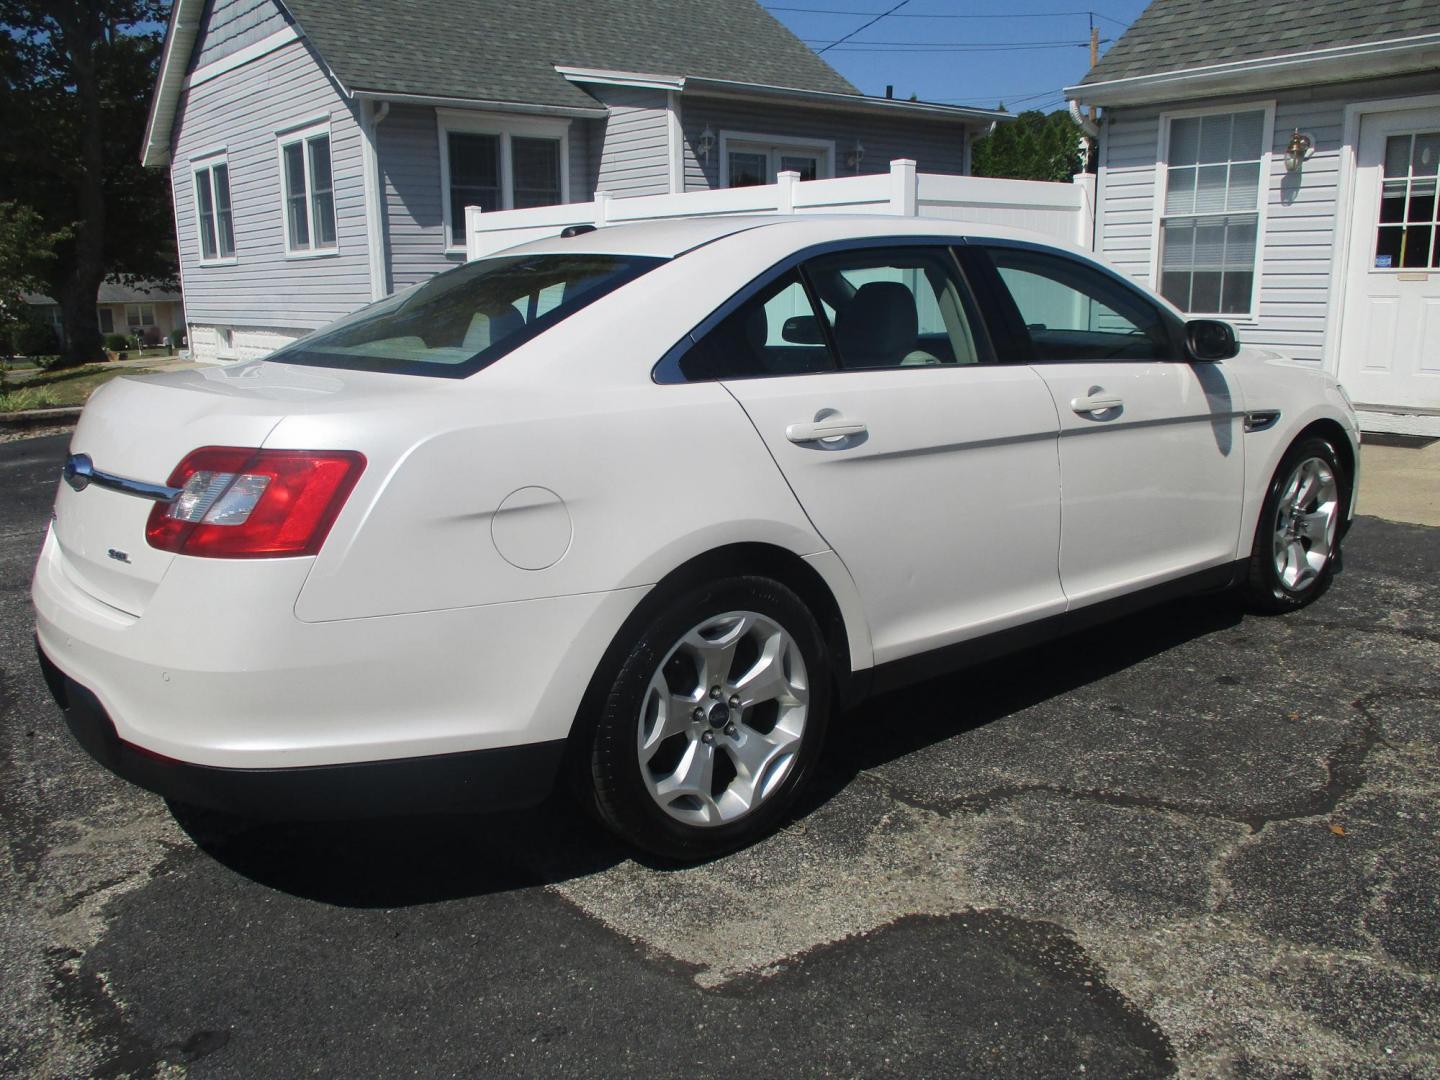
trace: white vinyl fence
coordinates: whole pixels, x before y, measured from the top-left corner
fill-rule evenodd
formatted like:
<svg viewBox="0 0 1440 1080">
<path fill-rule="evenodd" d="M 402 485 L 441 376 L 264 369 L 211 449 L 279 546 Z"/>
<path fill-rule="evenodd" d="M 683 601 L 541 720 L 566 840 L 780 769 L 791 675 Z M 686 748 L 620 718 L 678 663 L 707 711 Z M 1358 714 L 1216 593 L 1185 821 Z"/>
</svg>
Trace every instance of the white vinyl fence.
<svg viewBox="0 0 1440 1080">
<path fill-rule="evenodd" d="M 602 191 L 590 202 L 484 213 L 478 206 L 465 207 L 467 259 L 474 260 L 526 241 L 557 235 L 564 228 L 576 225 L 604 225 L 669 218 L 767 213 L 792 214 L 882 214 L 928 217 L 1023 228 L 1089 249 L 1093 247 L 1094 177 L 1082 174 L 1071 184 L 996 179 L 919 173 L 913 159 L 892 160 L 889 173 L 801 182 L 798 172 L 780 172 L 776 184 L 663 195 L 620 198 Z"/>
</svg>

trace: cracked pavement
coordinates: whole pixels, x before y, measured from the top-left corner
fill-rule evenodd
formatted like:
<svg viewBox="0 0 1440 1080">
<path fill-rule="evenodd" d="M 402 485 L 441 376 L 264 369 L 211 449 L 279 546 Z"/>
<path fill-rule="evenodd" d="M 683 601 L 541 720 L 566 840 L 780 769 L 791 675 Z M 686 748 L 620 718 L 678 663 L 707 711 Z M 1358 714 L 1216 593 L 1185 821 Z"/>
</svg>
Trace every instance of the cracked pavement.
<svg viewBox="0 0 1440 1080">
<path fill-rule="evenodd" d="M 1361 518 L 1348 541 L 1346 571 L 1318 604 L 1287 618 L 1242 618 L 1220 597 L 1174 603 L 979 669 L 876 700 L 835 723 L 819 783 L 783 832 L 737 855 L 683 870 L 636 861 L 560 800 L 529 814 L 324 825 L 260 825 L 183 812 L 106 774 L 71 743 L 31 658 L 27 589 L 65 440 L 50 437 L 0 446 L 0 813 L 6 857 L 0 869 L 0 1074 L 45 1076 L 649 1075 L 1097 1077 L 1440 1078 L 1440 531 Z"/>
</svg>

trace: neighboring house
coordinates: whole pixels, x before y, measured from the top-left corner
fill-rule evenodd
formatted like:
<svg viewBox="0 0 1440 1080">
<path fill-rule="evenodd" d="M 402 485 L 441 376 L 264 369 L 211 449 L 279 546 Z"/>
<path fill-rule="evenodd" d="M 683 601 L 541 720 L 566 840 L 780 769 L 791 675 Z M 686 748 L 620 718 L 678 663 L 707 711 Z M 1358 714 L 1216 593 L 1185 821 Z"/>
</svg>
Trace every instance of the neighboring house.
<svg viewBox="0 0 1440 1080">
<path fill-rule="evenodd" d="M 100 287 L 97 299 L 97 316 L 101 335 L 120 334 L 138 338 L 146 345 L 158 345 L 167 340 L 173 330 L 185 330 L 185 314 L 181 294 L 174 289 L 162 287 L 152 282 L 139 282 L 134 285 L 124 285 L 114 280 L 105 280 Z M 41 294 L 25 294 L 23 298 L 41 318 L 52 326 L 58 339 L 64 339 L 60 304 L 54 298 Z"/>
<path fill-rule="evenodd" d="M 1437 234 L 1437 166 L 1440 162 L 1440 2 L 1424 0 L 1155 0 L 1079 84 L 1065 91 L 1075 102 L 1100 106 L 1096 249 L 1116 267 L 1159 290 L 1188 313 L 1227 318 L 1247 343 L 1269 346 L 1335 373 L 1356 401 L 1395 408 L 1440 409 L 1440 238 Z"/>
<path fill-rule="evenodd" d="M 892 158 L 913 158 L 925 172 L 967 174 L 971 141 L 1004 115 L 996 112 L 863 96 L 752 0 L 537 0 L 519 5 L 482 0 L 424 4 L 383 0 L 175 0 L 146 138 L 144 162 L 171 168 L 183 286 L 195 355 L 209 360 L 252 357 L 464 260 L 464 206 L 495 210 L 590 200 L 598 189 L 623 197 L 772 182 L 778 171 L 796 170 L 805 179 L 887 171 Z"/>
</svg>

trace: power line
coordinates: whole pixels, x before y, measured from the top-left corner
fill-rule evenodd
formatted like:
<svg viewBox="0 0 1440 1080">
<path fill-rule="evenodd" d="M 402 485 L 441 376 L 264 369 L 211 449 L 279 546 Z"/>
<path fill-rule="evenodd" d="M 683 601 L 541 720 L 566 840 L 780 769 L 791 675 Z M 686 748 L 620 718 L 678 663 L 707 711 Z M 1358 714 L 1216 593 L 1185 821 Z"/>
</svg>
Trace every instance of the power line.
<svg viewBox="0 0 1440 1080">
<path fill-rule="evenodd" d="M 821 54 L 851 38 L 907 4 L 910 0 L 899 0 L 901 1 L 886 11 L 879 14 L 854 31 L 818 50 L 817 55 Z"/>
<path fill-rule="evenodd" d="M 886 53 L 903 55 L 927 53 L 990 53 L 1049 50 L 1088 47 L 1089 42 L 1073 42 L 1028 46 L 1003 46 L 993 47 L 980 45 L 970 46 L 947 45 L 933 46 L 918 44 L 911 48 L 883 47 L 870 48 L 867 43 L 856 43 L 836 49 L 839 53 Z"/>
<path fill-rule="evenodd" d="M 968 47 L 992 47 L 1001 48 L 1062 45 L 1088 45 L 1088 41 L 1078 42 L 1068 40 L 1026 41 L 996 41 L 916 42 L 867 40 L 862 42 L 853 42 L 852 45 L 881 46 Z M 807 43 L 817 43 L 827 39 L 800 39 Z"/>
<path fill-rule="evenodd" d="M 930 14 L 909 13 L 897 14 L 890 12 L 827 9 L 773 5 L 767 5 L 768 10 L 790 12 L 863 17 L 869 15 L 902 19 L 1010 19 L 1089 16 L 1105 19 L 1123 27 L 1130 24 L 1100 13 L 1086 10 L 1016 13 L 952 13 Z"/>
</svg>

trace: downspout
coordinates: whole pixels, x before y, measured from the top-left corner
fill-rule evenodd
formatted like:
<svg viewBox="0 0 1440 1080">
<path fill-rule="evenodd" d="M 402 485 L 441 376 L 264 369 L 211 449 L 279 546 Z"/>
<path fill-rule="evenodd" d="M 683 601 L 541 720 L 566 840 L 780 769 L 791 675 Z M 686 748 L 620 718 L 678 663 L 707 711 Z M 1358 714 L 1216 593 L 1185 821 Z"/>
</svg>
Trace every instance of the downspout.
<svg viewBox="0 0 1440 1080">
<path fill-rule="evenodd" d="M 365 191 L 366 220 L 372 300 L 381 300 L 390 293 L 387 269 L 387 238 L 384 231 L 383 196 L 379 165 L 377 127 L 388 115 L 390 105 L 389 101 L 376 102 L 367 99 L 360 101 L 362 136 L 362 162 Z"/>
<path fill-rule="evenodd" d="M 1101 250 L 1102 209 L 1102 177 L 1103 163 L 1100 152 L 1100 127 L 1083 113 L 1077 101 L 1072 99 L 1068 101 L 1069 115 L 1080 129 L 1087 144 L 1087 156 L 1092 149 L 1095 153 L 1097 170 L 1095 180 L 1092 210 L 1090 250 L 1095 253 Z"/>
<path fill-rule="evenodd" d="M 1071 99 L 1068 103 L 1070 116 L 1081 129 L 1085 137 L 1089 140 L 1094 141 L 1098 140 L 1099 134 L 1099 127 L 1088 119 L 1081 110 L 1078 102 Z"/>
</svg>

